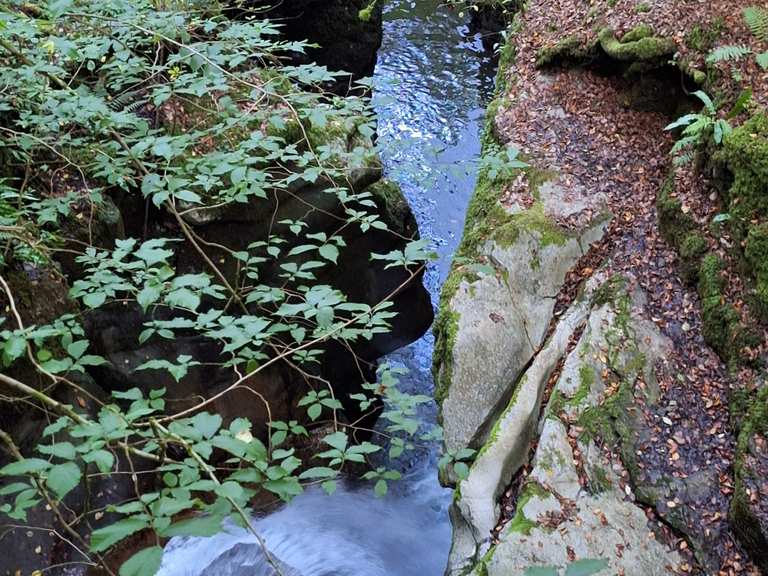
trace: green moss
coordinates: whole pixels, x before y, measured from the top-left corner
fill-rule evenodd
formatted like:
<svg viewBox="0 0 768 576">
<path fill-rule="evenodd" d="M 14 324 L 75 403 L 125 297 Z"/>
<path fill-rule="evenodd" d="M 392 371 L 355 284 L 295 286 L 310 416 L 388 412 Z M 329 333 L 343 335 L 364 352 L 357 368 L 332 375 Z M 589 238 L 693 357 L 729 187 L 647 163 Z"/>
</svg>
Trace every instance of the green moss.
<svg viewBox="0 0 768 576">
<path fill-rule="evenodd" d="M 600 285 L 594 292 L 592 298 L 593 305 L 599 307 L 608 304 L 614 303 L 618 301 L 621 295 L 625 294 L 626 290 L 626 280 L 624 276 L 616 274 L 612 276 Z"/>
<path fill-rule="evenodd" d="M 509 523 L 506 529 L 510 532 L 515 532 L 529 535 L 532 529 L 538 526 L 537 522 L 527 518 L 524 513 L 524 508 L 534 497 L 543 499 L 550 495 L 547 490 L 536 482 L 528 482 L 523 488 L 517 502 L 515 515 Z"/>
<path fill-rule="evenodd" d="M 697 24 L 692 27 L 685 37 L 685 42 L 686 46 L 693 50 L 703 53 L 708 53 L 714 46 L 725 30 L 725 22 L 723 18 L 719 17 L 710 24 L 706 25 Z"/>
<path fill-rule="evenodd" d="M 653 32 L 648 26 L 642 25 L 628 32 L 620 41 L 611 29 L 606 28 L 601 31 L 598 37 L 601 47 L 613 59 L 625 62 L 644 62 L 661 60 L 673 54 L 676 50 L 675 42 L 671 39 L 652 36 Z"/>
<path fill-rule="evenodd" d="M 635 11 L 638 13 L 647 13 L 651 11 L 651 6 L 645 2 L 642 2 L 635 7 Z"/>
<path fill-rule="evenodd" d="M 658 193 L 656 205 L 660 231 L 667 242 L 674 247 L 678 249 L 678 243 L 690 232 L 696 228 L 696 224 L 693 218 L 683 212 L 681 202 L 672 196 L 675 186 L 673 178 L 670 176 L 665 182 Z"/>
<path fill-rule="evenodd" d="M 733 173 L 734 181 L 728 195 L 731 206 L 731 214 L 738 213 L 750 218 L 756 215 L 764 216 L 768 215 L 768 113 L 759 112 L 741 126 L 735 129 L 724 139 L 723 156 L 729 169 Z"/>
<path fill-rule="evenodd" d="M 633 477 L 638 472 L 637 459 L 634 448 L 636 424 L 634 414 L 628 408 L 633 404 L 634 384 L 638 376 L 646 367 L 646 357 L 639 350 L 631 324 L 631 300 L 627 291 L 616 288 L 619 284 L 614 280 L 615 285 L 606 292 L 614 298 L 610 303 L 615 314 L 611 324 L 605 331 L 607 366 L 618 380 L 618 389 L 599 405 L 589 407 L 583 411 L 578 420 L 579 425 L 583 430 L 580 438 L 587 440 L 599 437 L 604 442 L 619 449 L 624 465 Z"/>
<path fill-rule="evenodd" d="M 588 475 L 588 483 L 587 488 L 591 495 L 596 495 L 607 491 L 611 488 L 612 484 L 607 471 L 603 468 L 599 466 L 595 466 L 590 469 L 590 473 Z"/>
<path fill-rule="evenodd" d="M 562 63 L 580 63 L 593 57 L 595 52 L 595 45 L 586 45 L 578 36 L 568 36 L 553 46 L 544 48 L 538 51 L 536 63 L 537 67 L 543 67 L 561 64 Z"/>
<path fill-rule="evenodd" d="M 722 358 L 731 363 L 738 363 L 744 359 L 742 350 L 748 346 L 753 346 L 759 343 L 759 338 L 750 327 L 744 326 L 738 313 L 732 305 L 726 302 L 723 293 L 725 280 L 722 276 L 723 263 L 715 254 L 709 254 L 703 258 L 699 271 L 698 291 L 702 307 L 702 332 L 705 340 Z"/>
<path fill-rule="evenodd" d="M 391 229 L 404 236 L 408 235 L 407 224 L 412 217 L 409 205 L 398 185 L 390 180 L 386 179 L 382 179 L 366 188 L 366 192 L 371 193 L 379 208 L 381 214 Z"/>
<path fill-rule="evenodd" d="M 765 318 L 768 314 L 768 222 L 763 224 L 752 226 L 747 237 L 744 253 L 749 272 L 753 275 L 756 281 L 757 307 Z"/>
<path fill-rule="evenodd" d="M 679 253 L 681 261 L 681 274 L 684 280 L 689 283 L 693 283 L 697 280 L 699 267 L 702 257 L 706 252 L 708 248 L 708 244 L 704 236 L 697 232 L 691 232 L 684 237 L 679 247 Z"/>
<path fill-rule="evenodd" d="M 520 391 L 527 379 L 527 374 L 524 373 L 516 383 L 513 394 L 504 410 L 496 419 L 486 441 L 477 453 L 476 459 L 485 454 L 491 446 L 495 443 L 498 438 L 502 421 L 503 421 L 509 412 L 515 405 Z"/>
<path fill-rule="evenodd" d="M 746 490 L 745 482 L 752 473 L 745 464 L 746 457 L 750 449 L 750 444 L 755 434 L 768 434 L 768 388 L 764 387 L 754 395 L 742 424 L 738 439 L 734 464 L 735 478 L 734 493 L 731 504 L 730 514 L 733 527 L 741 542 L 751 555 L 752 560 L 756 562 L 763 572 L 768 572 L 768 542 L 765 529 L 752 510 Z M 759 478 L 758 483 L 765 479 Z"/>
<path fill-rule="evenodd" d="M 450 309 L 450 299 L 446 298 L 446 302 L 442 301 L 443 297 L 441 294 L 441 305 L 434 323 L 433 330 L 435 341 L 433 356 L 433 374 L 435 382 L 435 389 L 434 394 L 436 402 L 440 404 L 447 396 L 451 384 L 453 367 L 453 349 L 458 331 L 460 315 Z M 446 284 L 443 288 L 443 293 L 450 287 Z M 454 282 L 460 278 L 454 275 Z"/>
</svg>

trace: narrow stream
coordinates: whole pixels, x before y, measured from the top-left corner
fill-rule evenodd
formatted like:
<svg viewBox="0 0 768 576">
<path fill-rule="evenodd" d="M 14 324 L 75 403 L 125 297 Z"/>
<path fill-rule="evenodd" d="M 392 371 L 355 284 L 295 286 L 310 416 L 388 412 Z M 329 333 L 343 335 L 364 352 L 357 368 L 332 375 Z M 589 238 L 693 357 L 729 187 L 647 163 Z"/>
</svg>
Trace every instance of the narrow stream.
<svg viewBox="0 0 768 576">
<path fill-rule="evenodd" d="M 435 304 L 462 231 L 465 210 L 475 184 L 475 159 L 479 156 L 482 115 L 493 88 L 493 64 L 477 36 L 473 36 L 455 13 L 443 7 L 438 0 L 388 0 L 385 9 L 384 38 L 374 78 L 375 94 L 374 102 L 379 121 L 379 142 L 388 177 L 401 185 L 417 217 L 422 235 L 434 239 L 440 260 L 431 265 L 424 279 Z M 320 491 L 308 491 L 283 508 L 254 522 L 272 554 L 281 563 L 284 576 L 442 576 L 447 561 L 451 532 L 447 512 L 451 494 L 437 483 L 436 448 L 409 461 L 403 480 L 395 484 L 385 498 L 377 499 L 369 486 L 344 485 L 330 498 Z M 252 536 L 233 526 L 215 537 L 175 539 L 167 546 L 161 576 L 271 576 L 275 574 Z M 432 395 L 433 383 L 430 371 L 434 337 L 429 332 L 421 340 L 390 356 L 388 361 L 409 368 L 401 386 L 409 392 Z M 432 404 L 422 416 L 429 422 L 435 422 L 436 409 Z"/>
</svg>

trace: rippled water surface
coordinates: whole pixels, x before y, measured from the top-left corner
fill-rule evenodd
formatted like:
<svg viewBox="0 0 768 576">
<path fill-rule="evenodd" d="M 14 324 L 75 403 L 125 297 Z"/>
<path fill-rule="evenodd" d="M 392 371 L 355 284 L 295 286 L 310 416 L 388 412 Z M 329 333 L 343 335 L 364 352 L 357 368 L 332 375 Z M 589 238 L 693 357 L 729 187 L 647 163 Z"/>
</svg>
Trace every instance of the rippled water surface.
<svg viewBox="0 0 768 576">
<path fill-rule="evenodd" d="M 433 0 L 391 0 L 385 7 L 384 39 L 374 79 L 376 108 L 379 119 L 379 142 L 388 176 L 401 185 L 417 217 L 422 235 L 434 239 L 439 258 L 429 269 L 424 280 L 435 302 L 462 232 L 464 215 L 474 184 L 483 111 L 492 90 L 493 67 L 478 38 L 470 34 L 457 15 Z M 370 488 L 346 484 L 330 497 L 319 491 L 309 491 L 285 507 L 253 523 L 286 576 L 442 576 L 450 547 L 450 526 L 447 514 L 451 493 L 438 485 L 434 450 L 408 461 L 404 478 L 383 499 L 375 499 Z M 215 537 L 176 539 L 167 546 L 161 576 L 271 576 L 275 573 L 252 536 L 233 526 Z M 431 333 L 387 359 L 410 369 L 402 384 L 407 391 L 431 394 L 433 386 L 430 370 L 433 340 Z M 435 419 L 436 407 L 428 406 L 422 416 L 428 421 Z"/>
</svg>

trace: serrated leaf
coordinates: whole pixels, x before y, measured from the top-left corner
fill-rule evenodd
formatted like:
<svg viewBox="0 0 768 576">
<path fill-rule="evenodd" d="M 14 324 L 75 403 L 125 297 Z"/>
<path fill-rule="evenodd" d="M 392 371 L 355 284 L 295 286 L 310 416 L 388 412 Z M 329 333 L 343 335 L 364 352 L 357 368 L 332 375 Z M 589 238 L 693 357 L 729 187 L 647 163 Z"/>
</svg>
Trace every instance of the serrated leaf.
<svg viewBox="0 0 768 576">
<path fill-rule="evenodd" d="M 38 446 L 38 451 L 43 454 L 49 455 L 68 460 L 73 460 L 77 454 L 74 445 L 69 442 L 59 442 L 49 445 L 43 444 Z"/>
<path fill-rule="evenodd" d="M 79 466 L 73 462 L 67 462 L 62 464 L 56 465 L 48 470 L 46 478 L 46 484 L 47 488 L 53 491 L 60 501 L 73 489 L 78 485 L 82 477 L 82 473 Z"/>
<path fill-rule="evenodd" d="M 322 257 L 333 262 L 335 265 L 338 259 L 339 253 L 339 249 L 335 245 L 331 244 L 325 244 L 319 248 L 319 252 Z"/>
<path fill-rule="evenodd" d="M 26 458 L 22 460 L 8 464 L 2 468 L 0 468 L 0 475 L 6 476 L 19 475 L 38 473 L 48 469 L 51 465 L 49 461 L 36 458 Z"/>
<path fill-rule="evenodd" d="M 322 411 L 322 407 L 319 403 L 315 403 L 310 406 L 307 410 L 307 414 L 312 421 L 315 421 L 321 415 Z"/>
<path fill-rule="evenodd" d="M 149 526 L 147 518 L 133 517 L 125 518 L 92 532 L 90 543 L 90 549 L 94 552 L 101 552 L 108 549 L 125 538 Z"/>
<path fill-rule="evenodd" d="M 220 533 L 223 517 L 216 515 L 209 515 L 186 519 L 174 523 L 161 532 L 163 537 L 186 536 L 208 537 Z"/>
<path fill-rule="evenodd" d="M 212 438 L 220 428 L 222 424 L 222 417 L 217 414 L 211 414 L 207 412 L 203 412 L 195 415 L 192 420 L 192 425 L 207 439 Z"/>
<path fill-rule="evenodd" d="M 115 458 L 113 454 L 106 450 L 101 449 L 85 454 L 82 459 L 87 463 L 95 463 L 100 472 L 107 473 L 111 471 L 114 465 Z"/>
</svg>

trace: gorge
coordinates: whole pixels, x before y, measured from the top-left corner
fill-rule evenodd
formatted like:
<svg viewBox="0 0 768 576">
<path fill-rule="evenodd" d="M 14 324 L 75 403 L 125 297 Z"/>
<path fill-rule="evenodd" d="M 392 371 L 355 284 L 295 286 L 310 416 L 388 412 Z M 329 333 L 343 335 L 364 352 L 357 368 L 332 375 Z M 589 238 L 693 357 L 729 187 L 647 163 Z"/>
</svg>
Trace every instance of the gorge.
<svg viewBox="0 0 768 576">
<path fill-rule="evenodd" d="M 11 552 L 0 560 L 0 574 L 373 576 L 754 575 L 768 573 L 768 222 L 768 8 L 752 1 L 638 0 L 350 0 L 226 3 L 57 1 L 38 5 L 6 1 L 0 29 L 2 144 L 0 312 L 0 539 Z"/>
</svg>

